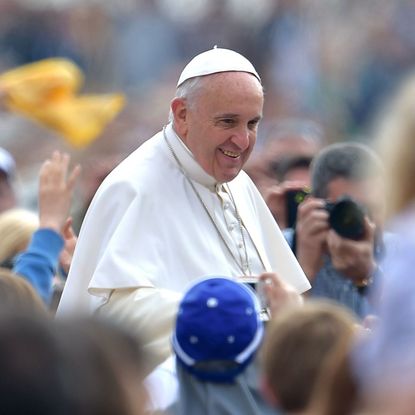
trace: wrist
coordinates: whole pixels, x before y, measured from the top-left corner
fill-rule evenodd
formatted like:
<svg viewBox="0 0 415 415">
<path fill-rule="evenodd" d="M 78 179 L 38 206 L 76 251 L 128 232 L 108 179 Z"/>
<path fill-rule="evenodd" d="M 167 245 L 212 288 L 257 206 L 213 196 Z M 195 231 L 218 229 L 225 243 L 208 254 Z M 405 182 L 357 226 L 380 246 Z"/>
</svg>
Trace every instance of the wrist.
<svg viewBox="0 0 415 415">
<path fill-rule="evenodd" d="M 62 228 L 62 224 L 56 221 L 50 220 L 44 220 L 40 219 L 39 226 L 40 229 L 45 229 L 43 228 L 50 229 L 51 229 L 57 232 L 58 233 L 60 233 Z"/>
<path fill-rule="evenodd" d="M 298 259 L 299 263 L 305 274 L 310 281 L 314 280 L 315 277 L 317 273 L 322 266 L 322 262 L 319 258 L 313 261 L 312 261 L 308 258 L 302 258 L 299 254 Z"/>
<path fill-rule="evenodd" d="M 358 277 L 353 278 L 353 281 L 355 285 L 359 288 L 363 288 L 367 287 L 372 284 L 374 276 L 379 268 L 375 261 L 373 261 L 367 268 L 365 272 L 361 273 Z"/>
</svg>

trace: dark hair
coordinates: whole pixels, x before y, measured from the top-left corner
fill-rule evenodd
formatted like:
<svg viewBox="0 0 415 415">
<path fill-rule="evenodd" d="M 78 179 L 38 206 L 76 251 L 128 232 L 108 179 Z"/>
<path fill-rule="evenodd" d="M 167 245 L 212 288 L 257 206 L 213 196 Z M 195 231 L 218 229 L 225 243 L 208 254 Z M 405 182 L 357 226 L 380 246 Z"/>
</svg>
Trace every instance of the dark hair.
<svg viewBox="0 0 415 415">
<path fill-rule="evenodd" d="M 359 181 L 371 178 L 382 172 L 381 161 L 374 151 L 365 145 L 356 143 L 336 143 L 328 146 L 315 156 L 311 164 L 311 172 L 312 192 L 316 197 L 327 198 L 328 190 L 328 186 L 334 179 L 341 178 L 352 181 Z"/>
<path fill-rule="evenodd" d="M 271 169 L 275 175 L 278 181 L 280 182 L 284 181 L 288 173 L 293 170 L 298 169 L 308 169 L 312 161 L 312 157 L 306 156 L 291 156 L 287 157 L 284 157 L 280 160 L 271 162 Z"/>
<path fill-rule="evenodd" d="M 136 377 L 138 390 L 142 355 L 134 339 L 114 326 L 97 320 L 55 321 L 23 315 L 18 316 L 0 316 L 0 365 L 2 372 L 0 379 L 0 399 L 3 411 L 9 415 L 28 413 L 35 415 L 64 415 L 68 414 L 87 415 L 133 415 L 124 385 Z M 122 379 L 129 370 L 128 380 Z"/>
</svg>

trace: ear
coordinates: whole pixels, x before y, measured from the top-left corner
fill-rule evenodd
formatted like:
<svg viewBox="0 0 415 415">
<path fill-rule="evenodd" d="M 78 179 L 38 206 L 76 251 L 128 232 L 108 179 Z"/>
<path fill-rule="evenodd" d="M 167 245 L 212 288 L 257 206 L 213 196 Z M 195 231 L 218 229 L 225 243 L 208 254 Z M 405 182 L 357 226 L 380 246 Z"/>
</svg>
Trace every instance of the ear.
<svg viewBox="0 0 415 415">
<path fill-rule="evenodd" d="M 275 408 L 279 407 L 278 406 L 278 400 L 268 381 L 265 376 L 262 376 L 260 380 L 260 390 L 262 395 L 269 404 Z"/>
<path fill-rule="evenodd" d="M 183 139 L 185 139 L 187 134 L 188 127 L 187 126 L 187 121 L 188 112 L 187 103 L 185 99 L 175 97 L 171 102 L 171 108 L 173 115 L 173 122 L 175 129 L 176 133 Z"/>
</svg>

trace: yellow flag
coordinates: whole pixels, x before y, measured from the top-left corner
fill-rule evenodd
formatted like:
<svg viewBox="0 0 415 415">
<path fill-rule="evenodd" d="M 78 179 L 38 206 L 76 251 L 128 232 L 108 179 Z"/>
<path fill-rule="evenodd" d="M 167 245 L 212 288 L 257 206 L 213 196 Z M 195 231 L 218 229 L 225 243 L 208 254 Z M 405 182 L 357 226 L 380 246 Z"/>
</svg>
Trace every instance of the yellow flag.
<svg viewBox="0 0 415 415">
<path fill-rule="evenodd" d="M 0 75 L 0 90 L 5 94 L 5 105 L 11 111 L 19 113 L 48 127 L 58 132 L 73 146 L 79 148 L 85 147 L 95 140 L 102 132 L 105 127 L 122 109 L 125 103 L 125 97 L 121 94 L 87 95 L 76 95 L 83 83 L 84 79 L 82 72 L 73 62 L 65 59 L 54 58 L 40 61 L 13 69 Z"/>
</svg>

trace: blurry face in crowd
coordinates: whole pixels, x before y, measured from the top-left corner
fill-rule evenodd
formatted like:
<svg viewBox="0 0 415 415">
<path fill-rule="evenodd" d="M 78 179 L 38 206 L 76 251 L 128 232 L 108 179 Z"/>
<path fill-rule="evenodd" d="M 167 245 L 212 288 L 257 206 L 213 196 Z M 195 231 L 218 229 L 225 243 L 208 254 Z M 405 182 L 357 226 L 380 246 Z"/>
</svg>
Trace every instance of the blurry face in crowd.
<svg viewBox="0 0 415 415">
<path fill-rule="evenodd" d="M 284 177 L 284 181 L 295 181 L 303 184 L 304 187 L 306 187 L 310 188 L 311 184 L 310 171 L 310 169 L 306 167 L 296 167 L 291 169 L 286 173 Z"/>
<path fill-rule="evenodd" d="M 13 190 L 11 185 L 8 180 L 6 175 L 0 170 L 0 212 L 2 212 L 12 208 L 16 206 L 16 197 Z"/>
<path fill-rule="evenodd" d="M 172 102 L 172 109 L 174 116 L 174 125 L 177 133 L 193 154 L 196 160 L 205 171 L 219 182 L 225 182 L 230 181 L 236 177 L 249 157 L 256 140 L 258 124 L 262 116 L 263 102 L 263 91 L 259 82 L 252 74 L 241 72 L 227 72 L 206 76 L 199 91 L 190 99 L 175 98 Z"/>
<path fill-rule="evenodd" d="M 334 201 L 343 195 L 348 195 L 368 209 L 370 213 L 371 218 L 378 226 L 382 224 L 383 220 L 385 203 L 384 200 L 384 194 L 380 179 L 373 178 L 360 181 L 352 181 L 342 178 L 338 178 L 331 181 L 328 186 L 328 198 L 330 201 Z"/>
<path fill-rule="evenodd" d="M 368 415 L 413 415 L 415 404 L 415 398 L 412 385 L 407 385 L 406 387 L 399 382 L 395 382 L 400 386 L 392 386 L 388 385 L 386 391 L 384 386 L 379 389 L 380 390 L 375 391 L 373 395 L 369 396 L 369 409 L 367 412 Z M 394 378 L 386 379 L 386 382 L 393 382 Z"/>
</svg>

